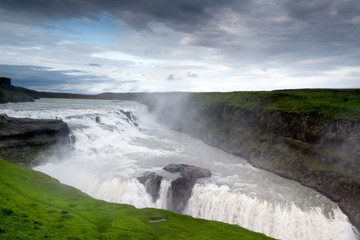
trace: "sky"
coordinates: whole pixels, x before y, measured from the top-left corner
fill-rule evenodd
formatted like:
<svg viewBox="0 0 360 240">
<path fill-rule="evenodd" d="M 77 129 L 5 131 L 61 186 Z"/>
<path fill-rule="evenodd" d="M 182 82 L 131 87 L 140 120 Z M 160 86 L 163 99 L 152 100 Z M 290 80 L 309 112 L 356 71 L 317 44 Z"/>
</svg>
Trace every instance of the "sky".
<svg viewBox="0 0 360 240">
<path fill-rule="evenodd" d="M 0 75 L 12 78 L 13 84 L 41 91 L 64 92 L 92 94 L 107 92 L 222 91 L 244 91 L 307 88 L 360 88 L 360 0 L 142 0 L 0 0 Z"/>
</svg>

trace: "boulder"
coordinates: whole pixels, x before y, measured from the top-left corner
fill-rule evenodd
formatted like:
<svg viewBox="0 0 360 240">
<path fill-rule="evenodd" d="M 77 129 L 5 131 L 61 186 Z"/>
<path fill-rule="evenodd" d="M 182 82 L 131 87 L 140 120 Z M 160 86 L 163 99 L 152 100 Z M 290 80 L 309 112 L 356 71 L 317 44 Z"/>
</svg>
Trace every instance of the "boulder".
<svg viewBox="0 0 360 240">
<path fill-rule="evenodd" d="M 163 168 L 165 170 L 172 173 L 180 172 L 181 176 L 184 177 L 197 179 L 198 178 L 211 177 L 211 172 L 210 170 L 199 167 L 197 167 L 192 165 L 180 164 L 169 164 Z"/>
<path fill-rule="evenodd" d="M 211 177 L 211 171 L 207 169 L 202 168 L 190 165 L 182 164 L 167 164 L 163 169 L 169 172 L 174 173 L 180 172 L 181 176 L 172 181 L 169 189 L 167 195 L 167 209 L 182 214 L 191 196 L 192 190 L 198 178 Z M 145 186 L 147 193 L 151 195 L 153 202 L 160 198 L 159 192 L 160 193 L 161 182 L 163 179 L 163 177 L 153 172 L 146 172 L 142 175 L 136 179 Z"/>
<path fill-rule="evenodd" d="M 168 209 L 174 211 L 178 213 L 182 213 L 186 207 L 187 203 L 191 196 L 192 190 L 198 178 L 211 177 L 211 171 L 207 169 L 202 168 L 191 165 L 181 164 L 169 164 L 163 168 L 163 169 L 169 172 L 174 173 L 180 172 L 181 176 L 171 182 L 171 187 L 168 193 Z"/>
</svg>

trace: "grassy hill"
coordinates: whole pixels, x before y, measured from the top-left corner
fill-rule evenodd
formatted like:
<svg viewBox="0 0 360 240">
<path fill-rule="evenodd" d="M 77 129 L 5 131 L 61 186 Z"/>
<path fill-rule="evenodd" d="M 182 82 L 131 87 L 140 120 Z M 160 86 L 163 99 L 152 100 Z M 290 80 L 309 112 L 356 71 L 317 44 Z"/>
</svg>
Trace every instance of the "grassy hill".
<svg viewBox="0 0 360 240">
<path fill-rule="evenodd" d="M 61 184 L 56 180 L 42 173 L 13 164 L 0 159 L 0 239 L 133 239 L 242 239 L 246 240 L 255 239 L 272 239 L 262 234 L 252 232 L 235 225 L 231 225 L 223 223 L 198 219 L 164 210 L 150 209 L 137 209 L 129 205 L 110 203 L 94 199 L 74 188 Z"/>
<path fill-rule="evenodd" d="M 230 106 L 243 108 L 249 110 L 274 111 L 280 111 L 284 113 L 307 114 L 316 114 L 325 118 L 351 120 L 360 121 L 360 89 L 298 89 L 296 90 L 257 91 L 251 92 L 212 93 L 196 93 L 192 95 L 192 97 L 203 102 L 209 107 L 215 104 L 226 104 Z"/>
</svg>

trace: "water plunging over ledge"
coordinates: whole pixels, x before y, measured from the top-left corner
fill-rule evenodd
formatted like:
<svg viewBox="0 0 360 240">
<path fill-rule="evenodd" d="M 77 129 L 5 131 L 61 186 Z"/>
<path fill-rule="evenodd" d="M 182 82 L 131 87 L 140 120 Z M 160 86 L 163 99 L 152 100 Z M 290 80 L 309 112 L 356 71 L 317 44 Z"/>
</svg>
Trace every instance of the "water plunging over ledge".
<svg viewBox="0 0 360 240">
<path fill-rule="evenodd" d="M 13 117 L 49 118 L 51 119 L 60 118 L 69 124 L 72 136 L 72 150 L 65 154 L 56 154 L 48 157 L 48 163 L 34 168 L 58 179 L 63 183 L 71 185 L 96 198 L 112 202 L 131 204 L 139 208 L 147 207 L 168 208 L 168 190 L 171 182 L 176 176 L 161 169 L 169 163 L 180 163 L 194 165 L 211 170 L 213 174 L 211 178 L 198 179 L 193 189 L 192 194 L 183 213 L 196 217 L 231 223 L 281 239 L 357 239 L 355 230 L 335 203 L 318 193 L 297 183 L 280 177 L 269 172 L 254 168 L 243 159 L 226 153 L 216 148 L 208 146 L 200 141 L 178 132 L 170 130 L 154 122 L 144 105 L 134 102 L 99 100 L 40 99 L 33 103 L 21 103 L 0 105 L 1 112 Z M 154 172 L 164 177 L 161 183 L 158 199 L 154 202 L 151 196 L 145 191 L 145 186 L 136 179 L 145 172 Z"/>
</svg>

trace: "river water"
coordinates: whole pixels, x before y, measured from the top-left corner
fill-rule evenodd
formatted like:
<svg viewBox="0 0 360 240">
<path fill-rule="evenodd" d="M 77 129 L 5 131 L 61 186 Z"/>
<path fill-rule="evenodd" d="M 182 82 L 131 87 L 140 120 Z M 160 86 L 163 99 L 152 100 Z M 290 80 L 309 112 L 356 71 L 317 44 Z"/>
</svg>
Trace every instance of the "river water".
<svg viewBox="0 0 360 240">
<path fill-rule="evenodd" d="M 196 217 L 231 223 L 280 239 L 322 239 L 326 240 L 335 239 L 350 240 L 358 238 L 354 228 L 335 203 L 320 194 L 293 181 L 287 180 L 269 172 L 254 168 L 244 159 L 231 155 L 184 134 L 169 129 L 156 123 L 148 112 L 147 107 L 136 102 L 99 100 L 41 99 L 31 103 L 12 103 L 0 105 L 0 112 L 13 117 L 24 117 L 53 119 L 59 118 L 68 123 L 71 133 L 71 146 L 66 154 L 55 153 L 46 157 L 46 163 L 34 169 L 43 172 L 67 184 L 75 187 L 95 198 L 111 202 L 131 204 L 138 208 L 150 207 L 167 209 L 169 182 L 177 177 L 161 169 L 169 163 L 178 163 L 189 164 L 209 169 L 213 174 L 211 178 L 198 179 L 193 189 L 191 197 L 183 213 Z M 154 172 L 165 177 L 161 184 L 159 199 L 154 202 L 141 183 L 136 179 L 145 172 Z"/>
</svg>

